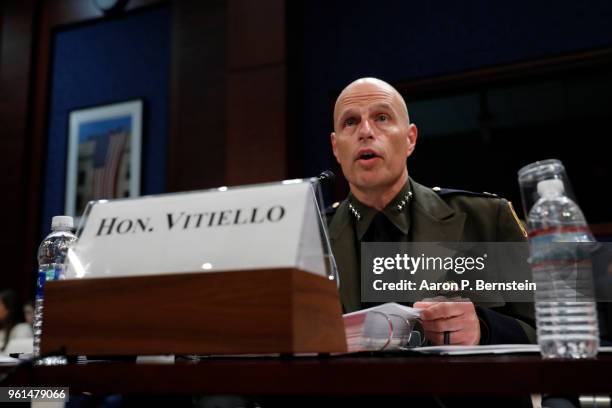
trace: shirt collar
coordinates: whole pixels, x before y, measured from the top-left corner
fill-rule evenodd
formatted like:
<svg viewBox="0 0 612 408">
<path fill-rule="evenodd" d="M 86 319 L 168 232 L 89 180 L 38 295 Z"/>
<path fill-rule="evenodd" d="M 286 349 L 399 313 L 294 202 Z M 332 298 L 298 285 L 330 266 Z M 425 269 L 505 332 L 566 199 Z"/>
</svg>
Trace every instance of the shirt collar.
<svg viewBox="0 0 612 408">
<path fill-rule="evenodd" d="M 387 218 L 404 234 L 408 234 L 410 223 L 409 215 L 407 210 L 412 200 L 412 193 L 409 180 L 399 192 L 382 211 Z M 373 219 L 378 212 L 377 210 L 362 203 L 358 200 L 350 193 L 348 198 L 349 204 L 349 210 L 353 219 L 358 239 L 361 240 L 368 229 Z"/>
</svg>

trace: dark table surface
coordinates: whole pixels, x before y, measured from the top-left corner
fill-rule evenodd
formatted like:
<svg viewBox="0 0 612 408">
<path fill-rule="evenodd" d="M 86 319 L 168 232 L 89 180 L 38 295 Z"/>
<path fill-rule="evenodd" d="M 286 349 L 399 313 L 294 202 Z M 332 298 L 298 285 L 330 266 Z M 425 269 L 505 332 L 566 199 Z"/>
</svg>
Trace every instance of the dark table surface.
<svg viewBox="0 0 612 408">
<path fill-rule="evenodd" d="M 461 394 L 500 395 L 534 393 L 553 393 L 576 394 L 612 392 L 612 355 L 600 355 L 597 359 L 576 361 L 562 360 L 543 360 L 538 354 L 461 356 L 383 355 L 361 354 L 348 356 L 316 357 L 205 357 L 196 362 L 182 361 L 168 364 L 121 361 L 90 362 L 86 364 L 70 364 L 63 366 L 24 366 L 13 372 L 1 386 L 68 386 L 71 392 L 172 394 L 248 394 L 271 395 L 356 395 Z M 3 366 L 0 371 L 5 372 L 12 368 Z"/>
</svg>

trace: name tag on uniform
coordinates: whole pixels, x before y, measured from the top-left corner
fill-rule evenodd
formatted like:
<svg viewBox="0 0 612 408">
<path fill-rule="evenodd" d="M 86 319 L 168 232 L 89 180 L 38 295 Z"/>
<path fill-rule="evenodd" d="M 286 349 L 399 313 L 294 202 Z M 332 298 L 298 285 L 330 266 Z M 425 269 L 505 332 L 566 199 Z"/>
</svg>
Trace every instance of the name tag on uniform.
<svg viewBox="0 0 612 408">
<path fill-rule="evenodd" d="M 66 279 L 196 272 L 234 271 L 252 269 L 295 268 L 321 275 L 327 275 L 321 231 L 322 225 L 313 187 L 306 179 L 278 183 L 231 188 L 222 187 L 214 190 L 95 202 L 91 203 L 86 211 L 86 220 L 80 232 L 77 244 L 69 250 Z"/>
</svg>

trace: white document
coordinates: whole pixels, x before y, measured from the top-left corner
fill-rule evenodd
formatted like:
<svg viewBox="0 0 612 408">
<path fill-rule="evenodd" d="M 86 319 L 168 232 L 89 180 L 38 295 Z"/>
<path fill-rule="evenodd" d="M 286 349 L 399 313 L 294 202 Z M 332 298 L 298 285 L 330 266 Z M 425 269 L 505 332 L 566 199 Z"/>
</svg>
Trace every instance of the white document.
<svg viewBox="0 0 612 408">
<path fill-rule="evenodd" d="M 16 365 L 21 361 L 18 359 L 14 358 L 2 353 L 0 353 L 0 365 Z"/>
<path fill-rule="evenodd" d="M 476 345 L 472 346 L 452 345 L 429 346 L 423 347 L 417 347 L 410 350 L 427 354 L 448 355 L 467 355 L 490 354 L 532 353 L 540 353 L 539 345 L 527 344 L 501 344 L 499 345 Z"/>
<path fill-rule="evenodd" d="M 468 355 L 491 354 L 502 354 L 525 353 L 540 353 L 540 346 L 533 344 L 500 344 L 498 345 L 479 345 L 471 346 L 451 345 L 431 346 L 411 348 L 411 351 L 421 352 L 426 354 L 449 355 Z M 608 353 L 612 352 L 612 347 L 599 347 L 599 353 Z"/>
</svg>

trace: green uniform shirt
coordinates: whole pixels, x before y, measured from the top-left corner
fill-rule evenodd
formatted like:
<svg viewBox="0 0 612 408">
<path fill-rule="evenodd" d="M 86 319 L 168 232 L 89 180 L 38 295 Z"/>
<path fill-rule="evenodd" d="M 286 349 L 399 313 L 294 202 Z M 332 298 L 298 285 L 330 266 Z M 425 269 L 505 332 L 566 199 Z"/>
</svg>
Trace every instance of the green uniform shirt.
<svg viewBox="0 0 612 408">
<path fill-rule="evenodd" d="M 410 179 L 398 194 L 382 211 L 386 218 L 397 228 L 395 240 L 419 242 L 515 242 L 526 241 L 525 233 L 509 202 L 494 195 L 456 191 L 449 194 L 440 195 L 435 190 L 421 185 Z M 345 313 L 361 309 L 359 250 L 360 243 L 376 216 L 378 211 L 361 203 L 350 195 L 339 205 L 329 225 L 330 241 L 340 275 L 340 294 Z M 529 303 L 510 303 L 497 305 L 504 314 L 530 321 L 533 319 L 533 305 Z M 530 341 L 535 342 L 535 332 L 528 324 L 519 321 Z"/>
</svg>

